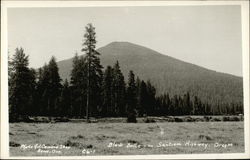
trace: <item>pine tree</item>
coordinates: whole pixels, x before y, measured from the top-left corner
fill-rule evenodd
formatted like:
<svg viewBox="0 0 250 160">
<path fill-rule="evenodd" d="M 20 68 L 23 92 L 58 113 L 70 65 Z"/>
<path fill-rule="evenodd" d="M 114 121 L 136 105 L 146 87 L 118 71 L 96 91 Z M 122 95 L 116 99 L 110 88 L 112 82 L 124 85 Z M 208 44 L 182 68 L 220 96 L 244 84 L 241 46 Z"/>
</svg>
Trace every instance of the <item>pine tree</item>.
<svg viewBox="0 0 250 160">
<path fill-rule="evenodd" d="M 113 96 L 112 92 L 113 76 L 113 70 L 111 66 L 107 66 L 107 67 L 104 72 L 103 83 L 102 82 L 103 86 L 102 92 L 103 100 L 102 108 L 101 112 L 102 116 L 111 116 L 113 111 L 114 111 L 112 102 L 113 99 L 112 94 Z"/>
<path fill-rule="evenodd" d="M 148 115 L 152 115 L 155 114 L 155 105 L 156 99 L 155 101 L 156 90 L 154 86 L 153 86 L 149 80 L 147 82 L 146 88 L 147 86 L 147 99 L 146 112 Z"/>
<path fill-rule="evenodd" d="M 176 115 L 174 116 L 178 115 L 178 112 L 179 100 L 177 95 L 174 95 L 173 102 L 172 101 L 173 107 L 174 107 L 172 113 L 173 111 L 173 115 Z"/>
<path fill-rule="evenodd" d="M 37 115 L 39 110 L 38 109 L 36 103 L 37 87 L 37 81 L 36 83 L 37 75 L 36 70 L 32 68 L 30 68 L 30 84 L 31 100 L 29 106 L 30 106 L 29 109 L 29 115 Z"/>
<path fill-rule="evenodd" d="M 185 108 L 184 113 L 184 114 L 189 115 L 191 114 L 192 110 L 192 108 L 190 100 L 190 95 L 188 91 L 184 96 L 183 100 L 184 102 L 183 103 L 185 104 L 183 104 Z"/>
<path fill-rule="evenodd" d="M 130 70 L 129 75 L 128 83 L 127 94 L 127 112 L 128 116 L 127 118 L 127 122 L 136 122 L 136 114 L 135 110 L 136 104 L 136 89 L 135 78 L 134 78 L 135 76 L 132 70 L 131 72 Z"/>
<path fill-rule="evenodd" d="M 26 55 L 25 54 L 23 49 L 21 48 L 19 49 L 17 48 L 15 53 L 9 65 L 11 65 L 10 68 L 12 68 L 11 79 L 9 89 L 9 101 L 10 119 L 11 121 L 13 117 L 14 119 L 16 115 L 26 115 L 29 111 L 30 106 L 32 99 L 32 93 L 34 78 L 32 72 L 28 67 L 29 63 L 28 56 Z"/>
<path fill-rule="evenodd" d="M 207 102 L 205 105 L 205 115 L 211 115 L 212 113 L 211 112 L 211 108 L 209 104 Z"/>
<path fill-rule="evenodd" d="M 166 97 L 163 99 L 165 99 L 166 107 L 166 114 L 168 115 L 169 114 L 169 110 L 171 103 L 169 95 L 169 93 L 167 93 Z"/>
<path fill-rule="evenodd" d="M 195 96 L 194 99 L 193 104 L 194 102 L 193 107 L 193 113 L 194 115 L 198 115 L 199 113 L 199 100 L 197 96 Z"/>
<path fill-rule="evenodd" d="M 179 115 L 183 115 L 183 100 L 181 96 L 179 94 L 178 101 L 178 105 L 176 109 L 176 114 Z"/>
<path fill-rule="evenodd" d="M 141 103 L 140 96 L 140 89 L 141 81 L 139 77 L 137 75 L 136 82 L 136 99 L 137 103 L 136 104 L 136 109 L 138 113 L 138 116 L 142 116 L 143 114 L 143 112 L 142 107 L 140 101 Z"/>
<path fill-rule="evenodd" d="M 103 68 L 101 64 L 100 63 L 100 59 L 99 57 L 100 53 L 95 50 L 96 46 L 96 36 L 95 29 L 92 24 L 88 24 L 85 28 L 84 41 L 82 51 L 86 53 L 86 57 L 85 59 L 87 66 L 87 93 L 86 114 L 86 118 L 88 122 L 89 120 L 89 113 L 91 113 L 95 115 L 97 114 L 97 109 L 100 107 L 101 103 L 101 98 L 100 98 L 102 82 L 102 68 Z"/>
<path fill-rule="evenodd" d="M 41 115 L 48 116 L 50 111 L 48 109 L 49 93 L 48 88 L 49 90 L 49 71 L 48 66 L 47 64 L 43 64 L 45 65 L 41 68 L 39 68 L 38 75 L 37 90 L 36 101 L 37 105 L 39 108 L 38 114 Z"/>
<path fill-rule="evenodd" d="M 139 88 L 139 105 L 140 107 L 138 111 L 139 111 L 139 114 L 140 116 L 144 114 L 148 114 L 148 107 L 149 99 L 148 99 L 149 97 L 147 89 L 147 87 L 146 83 L 142 80 L 140 85 Z"/>
<path fill-rule="evenodd" d="M 72 116 L 81 117 L 85 114 L 86 114 L 85 109 L 86 111 L 87 90 L 87 63 L 85 63 L 85 59 L 86 57 L 81 56 L 80 58 L 76 52 L 74 59 L 73 57 L 73 68 L 71 72 L 71 82 L 70 80 L 71 88 L 70 86 L 71 90 L 73 99 L 72 100 Z"/>
<path fill-rule="evenodd" d="M 13 69 L 14 66 L 12 64 L 12 60 L 10 56 L 9 55 L 9 51 L 8 53 L 8 85 L 10 86 L 14 72 L 14 67 Z"/>
<path fill-rule="evenodd" d="M 125 114 L 125 92 L 126 88 L 125 84 L 124 77 L 120 69 L 119 62 L 117 61 L 114 66 L 113 69 L 113 80 L 112 87 L 113 91 L 114 105 L 114 110 L 116 115 L 119 116 L 124 116 Z"/>
<path fill-rule="evenodd" d="M 58 67 L 56 62 L 55 57 L 52 57 L 48 65 L 46 63 L 43 67 L 39 69 L 38 74 L 38 78 L 36 96 L 36 100 L 37 106 L 39 106 L 38 114 L 44 115 L 47 116 L 55 116 L 58 114 L 59 106 L 59 98 L 61 91 L 62 86 L 60 82 L 61 80 L 59 73 Z"/>
<path fill-rule="evenodd" d="M 49 62 L 48 66 L 49 76 L 49 84 L 48 88 L 49 94 L 49 101 L 48 105 L 49 111 L 51 115 L 57 115 L 58 112 L 56 111 L 58 110 L 59 98 L 62 86 L 60 82 L 61 82 L 61 79 L 59 75 L 59 70 L 54 56 L 53 55 Z"/>
<path fill-rule="evenodd" d="M 69 86 L 69 84 L 66 78 L 63 84 L 62 90 L 60 98 L 60 108 L 59 113 L 60 111 L 60 116 L 70 116 L 71 110 L 71 92 Z"/>
</svg>

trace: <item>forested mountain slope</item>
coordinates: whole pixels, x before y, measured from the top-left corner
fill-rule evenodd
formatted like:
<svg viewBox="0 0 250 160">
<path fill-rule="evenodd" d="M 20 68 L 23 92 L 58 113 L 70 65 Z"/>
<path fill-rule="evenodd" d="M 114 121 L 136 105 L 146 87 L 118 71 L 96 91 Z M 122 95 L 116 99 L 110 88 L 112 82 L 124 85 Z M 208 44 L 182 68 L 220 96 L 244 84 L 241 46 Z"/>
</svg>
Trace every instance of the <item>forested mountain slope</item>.
<svg viewBox="0 0 250 160">
<path fill-rule="evenodd" d="M 175 94 L 179 94 L 181 95 L 189 91 L 191 96 L 194 95 L 198 95 L 202 101 L 212 103 L 214 106 L 218 103 L 231 103 L 229 102 L 239 103 L 243 103 L 243 78 L 210 70 L 199 66 L 184 62 L 166 55 L 161 54 L 151 49 L 127 42 L 113 42 L 97 50 L 101 53 L 101 64 L 105 67 L 108 65 L 113 65 L 118 59 L 123 73 L 126 78 L 130 69 L 131 70 L 142 79 L 146 80 L 150 79 L 151 81 L 156 87 L 158 94 L 163 93 L 169 93 L 171 97 Z M 70 79 L 70 73 L 72 69 L 72 59 L 69 59 L 58 62 L 59 72 L 62 79 L 66 78 Z"/>
</svg>

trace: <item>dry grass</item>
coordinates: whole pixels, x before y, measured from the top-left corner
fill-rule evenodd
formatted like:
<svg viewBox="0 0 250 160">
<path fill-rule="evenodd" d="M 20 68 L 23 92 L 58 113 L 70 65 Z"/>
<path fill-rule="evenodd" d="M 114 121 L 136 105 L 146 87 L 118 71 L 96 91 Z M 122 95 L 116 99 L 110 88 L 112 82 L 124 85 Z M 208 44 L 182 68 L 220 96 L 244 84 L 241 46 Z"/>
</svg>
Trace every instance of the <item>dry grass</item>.
<svg viewBox="0 0 250 160">
<path fill-rule="evenodd" d="M 168 123 L 167 122 L 161 123 L 100 123 L 69 123 L 10 123 L 10 156 L 62 156 L 73 155 L 80 156 L 84 155 L 88 152 L 91 155 L 105 155 L 146 154 L 169 154 L 202 153 L 237 153 L 244 152 L 244 135 L 243 122 L 198 122 Z M 60 153 L 40 153 L 33 149 L 20 149 L 22 144 L 30 145 L 43 144 L 50 146 L 63 145 L 70 147 L 69 149 L 56 149 L 56 151 L 60 151 Z M 200 146 L 185 146 L 184 144 L 189 141 L 192 143 L 201 143 L 208 144 L 207 148 Z M 160 142 L 164 144 L 174 143 L 182 145 L 164 147 L 156 147 Z M 214 143 L 232 144 L 232 146 L 225 147 L 214 147 Z M 110 142 L 114 142 L 117 144 L 123 144 L 123 147 L 107 147 Z M 127 148 L 127 143 L 134 147 Z"/>
</svg>

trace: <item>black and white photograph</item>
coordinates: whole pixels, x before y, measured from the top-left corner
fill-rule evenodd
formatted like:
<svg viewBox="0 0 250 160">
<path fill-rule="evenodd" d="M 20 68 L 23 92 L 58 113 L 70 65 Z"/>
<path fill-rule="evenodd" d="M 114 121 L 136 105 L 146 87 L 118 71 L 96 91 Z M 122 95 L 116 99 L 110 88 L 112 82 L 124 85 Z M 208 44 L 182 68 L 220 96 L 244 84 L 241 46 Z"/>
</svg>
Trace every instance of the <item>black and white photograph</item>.
<svg viewBox="0 0 250 160">
<path fill-rule="evenodd" d="M 5 3 L 3 12 L 1 50 L 1 158 L 33 157 L 44 158 L 48 157 L 89 158 L 141 157 L 147 158 L 147 156 L 165 158 L 183 155 L 185 157 L 195 155 L 202 157 L 217 158 L 224 157 L 249 158 L 249 27 L 249 22 L 245 16 L 249 11 L 249 2 L 245 1 L 218 4 L 201 1 L 198 3 L 140 2 L 136 3 L 128 2 L 95 2 L 79 2 L 51 3 L 47 2 Z"/>
</svg>

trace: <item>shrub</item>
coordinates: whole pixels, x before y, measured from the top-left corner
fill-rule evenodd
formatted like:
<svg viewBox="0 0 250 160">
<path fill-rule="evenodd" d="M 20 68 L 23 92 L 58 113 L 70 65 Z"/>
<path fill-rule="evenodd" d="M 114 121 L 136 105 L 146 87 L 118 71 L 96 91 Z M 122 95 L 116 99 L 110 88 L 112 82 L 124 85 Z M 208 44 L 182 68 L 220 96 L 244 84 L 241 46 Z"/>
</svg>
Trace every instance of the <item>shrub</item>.
<svg viewBox="0 0 250 160">
<path fill-rule="evenodd" d="M 77 138 L 85 138 L 81 135 L 78 135 Z"/>
<path fill-rule="evenodd" d="M 165 121 L 170 122 L 175 122 L 175 118 L 171 117 L 169 117 L 165 119 L 167 120 Z"/>
<path fill-rule="evenodd" d="M 21 145 L 15 142 L 11 141 L 10 141 L 9 144 L 10 147 L 19 147 Z"/>
<path fill-rule="evenodd" d="M 230 118 L 228 117 L 223 116 L 223 121 L 230 121 Z"/>
<path fill-rule="evenodd" d="M 82 144 L 77 142 L 73 142 L 69 140 L 67 140 L 64 144 L 65 146 L 76 147 L 81 147 L 82 145 Z"/>
<path fill-rule="evenodd" d="M 81 139 L 85 138 L 81 135 L 76 135 L 78 136 L 73 136 L 69 138 L 76 139 Z"/>
<path fill-rule="evenodd" d="M 213 139 L 209 136 L 205 136 L 206 140 L 211 140 Z"/>
<path fill-rule="evenodd" d="M 175 117 L 174 120 L 176 122 L 183 122 L 183 119 Z"/>
<path fill-rule="evenodd" d="M 146 118 L 142 120 L 146 123 L 155 123 L 156 121 L 152 118 Z"/>
<path fill-rule="evenodd" d="M 93 145 L 90 144 L 90 145 L 85 146 L 88 148 L 93 148 Z"/>
<path fill-rule="evenodd" d="M 33 121 L 37 123 L 49 123 L 50 121 L 48 117 L 36 117 L 32 119 L 34 120 Z"/>
<path fill-rule="evenodd" d="M 195 122 L 203 122 L 205 120 L 202 118 L 197 118 L 196 117 Z"/>
<path fill-rule="evenodd" d="M 213 117 L 205 116 L 204 117 L 204 118 L 206 122 L 211 121 L 209 120 Z"/>
<path fill-rule="evenodd" d="M 53 120 L 56 122 L 69 122 L 69 119 L 65 117 L 58 117 Z"/>
<path fill-rule="evenodd" d="M 9 118 L 9 121 L 10 123 L 15 122 L 26 122 L 29 123 L 34 121 L 28 117 L 30 116 L 24 115 L 20 115 L 14 114 L 16 115 L 12 114 L 11 114 Z"/>
<path fill-rule="evenodd" d="M 134 140 L 129 140 L 131 139 L 127 140 L 128 143 L 137 144 L 138 142 Z"/>
<path fill-rule="evenodd" d="M 194 122 L 194 119 L 192 117 L 188 116 L 189 117 L 185 117 L 184 120 L 186 122 Z"/>
<path fill-rule="evenodd" d="M 212 119 L 212 121 L 221 121 L 221 119 L 215 117 L 215 118 Z"/>
<path fill-rule="evenodd" d="M 209 136 L 205 135 L 199 135 L 199 139 L 203 139 L 201 140 L 205 139 L 207 140 L 211 140 L 213 139 Z"/>
<path fill-rule="evenodd" d="M 130 123 L 136 123 L 137 122 L 136 118 L 136 114 L 133 112 L 129 113 L 128 112 L 127 122 Z"/>
<path fill-rule="evenodd" d="M 235 116 L 234 117 L 230 117 L 230 121 L 240 121 L 240 118 Z"/>
</svg>

